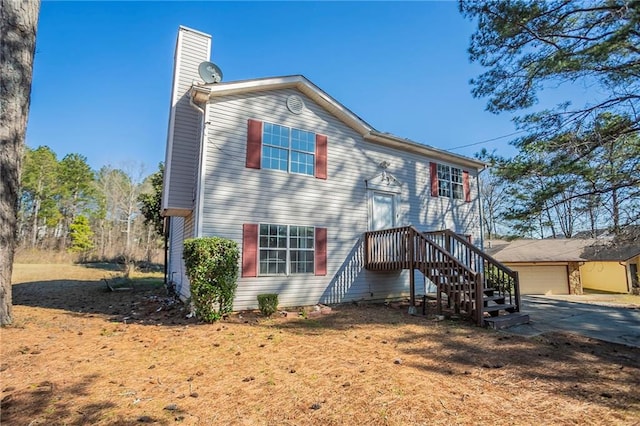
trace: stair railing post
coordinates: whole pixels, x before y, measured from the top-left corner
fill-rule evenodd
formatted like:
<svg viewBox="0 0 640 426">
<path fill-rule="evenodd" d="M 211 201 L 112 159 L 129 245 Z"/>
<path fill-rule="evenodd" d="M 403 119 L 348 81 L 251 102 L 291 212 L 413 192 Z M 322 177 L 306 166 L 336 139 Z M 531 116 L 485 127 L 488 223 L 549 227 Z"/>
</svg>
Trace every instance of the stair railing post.
<svg viewBox="0 0 640 426">
<path fill-rule="evenodd" d="M 476 322 L 477 326 L 483 326 L 483 315 L 484 299 L 483 295 L 484 291 L 483 278 L 483 273 L 477 273 L 475 277 L 475 310 Z"/>
<path fill-rule="evenodd" d="M 365 263 L 365 267 L 366 267 L 370 264 L 371 260 L 371 256 L 369 250 L 369 232 L 365 232 L 364 237 L 364 243 Z"/>
<path fill-rule="evenodd" d="M 514 289 L 516 305 L 516 312 L 520 312 L 521 310 L 521 298 L 519 284 L 519 275 L 517 271 L 514 271 Z"/>
<path fill-rule="evenodd" d="M 445 249 L 450 253 L 452 253 L 452 239 L 449 234 L 445 231 L 442 235 L 444 239 L 445 245 Z"/>
</svg>

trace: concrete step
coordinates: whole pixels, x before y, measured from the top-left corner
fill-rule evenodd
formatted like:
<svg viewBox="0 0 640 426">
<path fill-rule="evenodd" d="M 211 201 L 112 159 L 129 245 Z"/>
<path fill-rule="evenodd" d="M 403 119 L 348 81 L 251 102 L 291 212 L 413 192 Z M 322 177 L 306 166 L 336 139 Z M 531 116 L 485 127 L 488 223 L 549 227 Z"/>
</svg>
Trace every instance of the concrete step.
<svg viewBox="0 0 640 426">
<path fill-rule="evenodd" d="M 484 319 L 484 323 L 485 327 L 498 330 L 499 329 L 503 329 L 518 325 L 525 324 L 529 323 L 530 319 L 528 314 L 518 312 L 500 316 L 494 317 L 488 317 Z"/>
</svg>

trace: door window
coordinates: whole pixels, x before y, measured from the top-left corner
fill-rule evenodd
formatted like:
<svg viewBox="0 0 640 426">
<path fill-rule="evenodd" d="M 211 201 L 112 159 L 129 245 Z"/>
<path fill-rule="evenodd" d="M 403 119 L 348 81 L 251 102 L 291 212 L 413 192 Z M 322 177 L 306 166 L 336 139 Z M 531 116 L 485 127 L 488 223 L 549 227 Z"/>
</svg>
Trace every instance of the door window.
<svg viewBox="0 0 640 426">
<path fill-rule="evenodd" d="M 372 230 L 377 230 L 390 228 L 394 227 L 395 223 L 394 195 L 375 192 L 374 191 L 372 199 L 372 221 L 371 219 Z"/>
</svg>

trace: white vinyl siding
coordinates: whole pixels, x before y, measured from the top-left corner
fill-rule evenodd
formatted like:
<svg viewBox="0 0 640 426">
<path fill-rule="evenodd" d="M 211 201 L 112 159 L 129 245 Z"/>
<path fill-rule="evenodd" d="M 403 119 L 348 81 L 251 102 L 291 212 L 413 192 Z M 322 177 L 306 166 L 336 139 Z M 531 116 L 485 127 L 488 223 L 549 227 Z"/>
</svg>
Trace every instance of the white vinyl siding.
<svg viewBox="0 0 640 426">
<path fill-rule="evenodd" d="M 403 296 L 409 292 L 409 271 L 383 273 L 371 272 L 363 269 L 362 238 L 369 225 L 369 205 L 365 181 L 381 173 L 379 165 L 383 160 L 390 163 L 388 170 L 403 184 L 402 192 L 396 196 L 396 226 L 411 224 L 422 230 L 449 229 L 479 237 L 479 215 L 476 203 L 454 204 L 450 198 L 433 198 L 429 196 L 429 158 L 364 141 L 362 137 L 294 88 L 243 95 L 233 95 L 212 99 L 209 108 L 205 170 L 202 234 L 226 237 L 242 243 L 242 227 L 244 223 L 281 224 L 307 224 L 327 228 L 327 275 L 293 274 L 286 276 L 263 276 L 239 279 L 234 309 L 256 308 L 256 295 L 262 293 L 278 293 L 280 306 L 295 306 Z M 328 137 L 328 180 L 310 179 L 306 176 L 265 169 L 250 169 L 245 167 L 248 118 L 300 129 L 311 129 Z M 306 107 L 300 115 L 291 114 L 286 107 L 286 98 L 293 94 L 302 97 Z M 470 178 L 474 193 L 476 174 L 472 172 Z"/>
<path fill-rule="evenodd" d="M 184 300 L 190 296 L 189 283 L 186 273 L 182 256 L 183 252 L 183 242 L 187 237 L 184 232 L 185 228 L 185 217 L 170 217 L 169 244 L 169 256 L 167 268 L 168 276 L 168 281 L 176 283 L 176 291 Z"/>
</svg>

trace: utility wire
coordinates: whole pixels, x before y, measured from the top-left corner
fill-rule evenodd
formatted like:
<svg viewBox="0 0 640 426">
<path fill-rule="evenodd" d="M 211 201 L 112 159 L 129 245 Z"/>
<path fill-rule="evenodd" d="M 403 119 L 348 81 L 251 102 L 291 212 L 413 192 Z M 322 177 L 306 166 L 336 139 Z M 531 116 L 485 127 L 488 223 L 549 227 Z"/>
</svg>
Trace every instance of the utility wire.
<svg viewBox="0 0 640 426">
<path fill-rule="evenodd" d="M 478 145 L 502 139 L 526 132 L 525 130 L 521 130 L 509 134 L 489 139 L 473 143 L 460 146 L 451 148 L 447 148 L 447 150 L 455 150 Z"/>
</svg>

